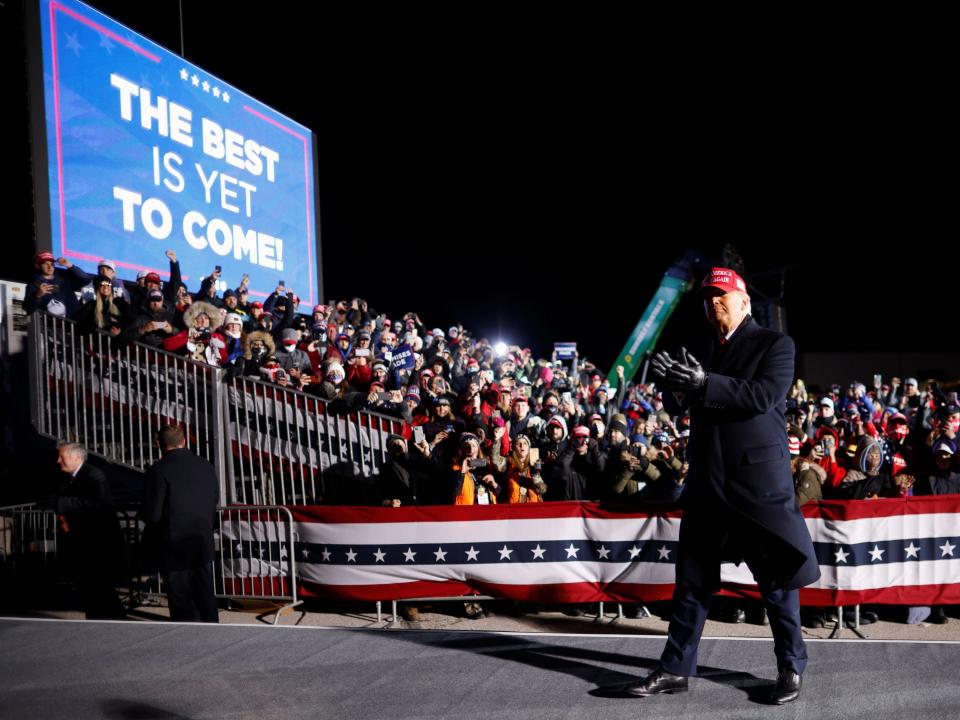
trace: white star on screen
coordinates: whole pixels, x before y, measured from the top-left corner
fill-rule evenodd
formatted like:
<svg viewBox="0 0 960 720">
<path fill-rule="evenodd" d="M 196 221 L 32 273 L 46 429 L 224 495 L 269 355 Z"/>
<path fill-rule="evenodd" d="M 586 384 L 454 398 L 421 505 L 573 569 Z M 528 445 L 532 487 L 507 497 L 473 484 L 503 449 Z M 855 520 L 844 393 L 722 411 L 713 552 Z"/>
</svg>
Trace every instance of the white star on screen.
<svg viewBox="0 0 960 720">
<path fill-rule="evenodd" d="M 408 551 L 404 552 L 405 562 L 413 562 L 416 552 L 412 551 L 412 547 L 408 547 Z"/>
<path fill-rule="evenodd" d="M 108 53 L 108 54 L 112 54 L 112 49 L 115 47 L 107 35 L 101 34 L 100 46 L 104 48 Z"/>
<path fill-rule="evenodd" d="M 611 551 L 605 548 L 602 544 L 597 551 L 599 559 L 607 559 Z"/>
<path fill-rule="evenodd" d="M 545 549 L 541 548 L 538 543 L 536 547 L 530 551 L 533 553 L 533 559 L 544 559 Z"/>
<path fill-rule="evenodd" d="M 479 551 L 475 550 L 472 545 L 466 553 L 468 562 L 472 560 L 474 561 L 478 561 L 478 557 Z"/>
<path fill-rule="evenodd" d="M 212 90 L 212 95 L 213 93 L 214 97 L 219 98 L 221 93 L 221 92 L 218 86 L 214 86 Z"/>
<path fill-rule="evenodd" d="M 442 547 L 438 547 L 438 550 L 434 552 L 436 562 L 445 562 L 445 559 L 447 552 L 442 550 Z"/>
<path fill-rule="evenodd" d="M 79 52 L 82 48 L 78 41 L 76 34 L 67 34 L 67 49 L 72 50 L 77 57 L 81 53 Z"/>
<path fill-rule="evenodd" d="M 659 559 L 668 559 L 671 551 L 664 545 L 658 549 Z"/>
<path fill-rule="evenodd" d="M 181 79 L 185 81 L 188 79 L 189 75 L 188 71 L 184 68 L 182 68 L 179 74 Z"/>
<path fill-rule="evenodd" d="M 229 92 L 223 92 L 222 95 L 222 99 L 225 103 L 229 103 L 230 101 L 230 96 Z"/>
<path fill-rule="evenodd" d="M 209 93 L 211 87 L 209 82 L 205 80 L 202 84 L 203 91 Z"/>
<path fill-rule="evenodd" d="M 919 547 L 914 546 L 913 542 L 911 541 L 910 545 L 905 548 L 906 556 L 907 560 L 911 557 L 919 559 L 918 555 Z"/>
<path fill-rule="evenodd" d="M 200 81 L 198 76 L 195 73 L 191 78 L 192 85 L 195 87 L 199 86 Z"/>
<path fill-rule="evenodd" d="M 500 560 L 505 560 L 503 559 L 509 560 L 511 555 L 513 551 L 512 549 L 508 549 L 505 544 L 504 547 L 499 550 L 500 556 Z"/>
<path fill-rule="evenodd" d="M 849 554 L 844 551 L 842 547 L 835 552 L 835 561 L 838 563 L 847 563 L 847 558 Z"/>
<path fill-rule="evenodd" d="M 882 561 L 883 557 L 882 557 L 885 550 L 881 549 L 876 544 L 873 549 L 869 551 L 871 556 L 871 562 L 878 561 Z"/>
<path fill-rule="evenodd" d="M 386 553 L 382 552 L 379 546 L 377 550 L 374 554 L 375 562 L 384 562 L 384 560 Z"/>
<path fill-rule="evenodd" d="M 953 551 L 956 547 L 955 545 L 951 545 L 947 539 L 944 545 L 939 546 L 942 553 L 942 557 L 949 556 L 953 557 Z"/>
</svg>

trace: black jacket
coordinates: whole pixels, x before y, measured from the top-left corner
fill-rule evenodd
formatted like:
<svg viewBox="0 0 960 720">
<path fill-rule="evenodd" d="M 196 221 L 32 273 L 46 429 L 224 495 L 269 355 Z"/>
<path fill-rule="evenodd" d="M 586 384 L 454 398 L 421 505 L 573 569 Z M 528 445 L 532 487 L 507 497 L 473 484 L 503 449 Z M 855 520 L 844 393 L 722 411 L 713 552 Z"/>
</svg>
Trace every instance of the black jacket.
<svg viewBox="0 0 960 720">
<path fill-rule="evenodd" d="M 165 570 L 183 570 L 201 567 L 214 559 L 214 541 L 215 515 L 219 497 L 219 486 L 212 464 L 188 450 L 181 448 L 169 452 L 149 468 L 146 475 L 141 513 L 143 520 L 154 525 L 159 535 L 161 568 Z"/>
<path fill-rule="evenodd" d="M 699 397 L 678 397 L 672 392 L 664 392 L 664 404 L 670 414 L 679 414 L 689 406 L 691 434 L 687 455 L 690 465 L 684 492 L 685 510 L 681 526 L 677 584 L 703 589 L 718 588 L 720 560 L 740 560 L 746 551 L 760 550 L 765 563 L 762 569 L 777 586 L 792 589 L 810 584 L 821 576 L 812 542 L 795 497 L 786 436 L 785 399 L 794 375 L 794 343 L 790 337 L 760 326 L 748 315 L 723 347 L 715 340 L 705 367 L 709 377 Z"/>
</svg>

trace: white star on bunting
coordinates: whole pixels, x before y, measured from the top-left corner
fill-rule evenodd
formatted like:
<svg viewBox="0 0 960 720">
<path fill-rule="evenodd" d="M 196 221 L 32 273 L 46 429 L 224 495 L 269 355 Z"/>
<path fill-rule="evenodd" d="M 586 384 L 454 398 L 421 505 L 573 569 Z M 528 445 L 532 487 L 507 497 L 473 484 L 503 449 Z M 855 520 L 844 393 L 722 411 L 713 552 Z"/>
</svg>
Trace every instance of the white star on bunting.
<svg viewBox="0 0 960 720">
<path fill-rule="evenodd" d="M 599 559 L 607 559 L 611 551 L 605 548 L 602 544 L 597 551 Z"/>
<path fill-rule="evenodd" d="M 941 557 L 949 556 L 953 557 L 953 551 L 956 547 L 955 545 L 951 545 L 947 539 L 944 545 L 938 546 L 942 553 Z"/>
<path fill-rule="evenodd" d="M 500 556 L 500 560 L 509 560 L 511 555 L 513 551 L 512 549 L 508 549 L 505 544 L 504 547 L 499 550 Z"/>
<path fill-rule="evenodd" d="M 913 542 L 911 541 L 910 545 L 905 548 L 906 555 L 906 559 L 912 558 L 919 559 L 918 555 L 919 547 L 914 546 Z"/>
<path fill-rule="evenodd" d="M 844 551 L 842 547 L 835 552 L 835 561 L 838 563 L 847 563 L 847 558 L 849 554 Z"/>
<path fill-rule="evenodd" d="M 434 552 L 435 557 L 437 562 L 445 562 L 445 558 L 447 553 L 446 551 L 442 551 L 442 547 L 438 547 L 438 550 Z"/>
<path fill-rule="evenodd" d="M 579 548 L 575 547 L 572 543 L 569 547 L 564 549 L 567 554 L 567 559 L 573 558 L 578 559 L 577 553 L 579 552 Z"/>
<path fill-rule="evenodd" d="M 881 549 L 876 544 L 873 549 L 869 551 L 871 556 L 871 562 L 878 561 L 882 561 L 885 550 Z"/>
<path fill-rule="evenodd" d="M 411 547 L 408 547 L 408 551 L 404 552 L 405 562 L 414 562 L 414 558 L 417 553 L 413 551 Z"/>
<path fill-rule="evenodd" d="M 641 548 L 635 545 L 629 549 L 630 559 L 633 560 L 637 558 L 641 552 Z"/>
<path fill-rule="evenodd" d="M 379 546 L 377 550 L 374 554 L 375 562 L 384 562 L 384 560 L 386 553 L 382 552 Z"/>
<path fill-rule="evenodd" d="M 533 559 L 544 559 L 545 549 L 541 548 L 538 543 L 536 547 L 530 551 L 533 553 Z"/>
<path fill-rule="evenodd" d="M 353 551 L 352 552 L 352 548 L 349 548 L 348 552 L 346 554 L 348 562 L 355 562 L 356 560 L 357 553 Z"/>
<path fill-rule="evenodd" d="M 478 561 L 478 557 L 479 551 L 475 550 L 472 545 L 466 553 L 468 561 Z"/>
<path fill-rule="evenodd" d="M 668 559 L 671 551 L 664 545 L 658 549 L 659 559 Z"/>
</svg>

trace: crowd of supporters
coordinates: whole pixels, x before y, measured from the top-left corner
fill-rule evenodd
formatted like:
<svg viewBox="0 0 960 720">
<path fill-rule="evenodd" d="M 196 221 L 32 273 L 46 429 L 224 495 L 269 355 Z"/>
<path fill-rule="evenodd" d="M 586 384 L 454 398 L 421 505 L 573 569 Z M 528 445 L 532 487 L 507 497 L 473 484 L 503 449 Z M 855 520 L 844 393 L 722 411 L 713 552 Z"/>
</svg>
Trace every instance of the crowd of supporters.
<svg viewBox="0 0 960 720">
<path fill-rule="evenodd" d="M 532 503 L 556 500 L 638 500 L 675 502 L 681 499 L 688 467 L 685 456 L 690 418 L 669 416 L 655 386 L 628 382 L 619 366 L 614 389 L 590 360 L 536 359 L 528 348 L 500 348 L 460 327 L 427 328 L 415 312 L 391 320 L 360 298 L 301 308 L 297 294 L 281 285 L 263 301 L 250 299 L 246 276 L 237 288 L 223 290 L 218 269 L 203 279 L 195 293 L 187 292 L 175 253 L 168 251 L 169 279 L 164 283 L 157 273 L 141 272 L 135 284 L 121 281 L 111 260 L 102 260 L 94 276 L 47 252 L 37 255 L 37 274 L 27 291 L 25 309 L 76 319 L 82 331 L 107 333 L 118 346 L 135 341 L 223 368 L 227 378 L 249 377 L 308 393 L 351 410 L 365 409 L 403 419 L 406 431 L 387 440 L 388 457 L 379 476 L 379 501 L 386 505 Z M 872 386 L 857 382 L 814 395 L 797 379 L 786 398 L 786 428 L 798 503 L 824 499 L 860 499 L 960 492 L 960 467 L 957 457 L 960 410 L 955 393 L 945 393 L 936 382 L 874 377 Z"/>
<path fill-rule="evenodd" d="M 415 312 L 391 320 L 360 298 L 300 309 L 298 295 L 281 285 L 262 302 L 251 299 L 245 276 L 237 288 L 219 292 L 220 272 L 214 269 L 191 294 L 182 280 L 176 255 L 168 250 L 169 279 L 164 283 L 157 273 L 141 272 L 135 284 L 121 281 L 111 260 L 101 261 L 94 276 L 47 252 L 37 255 L 37 274 L 27 291 L 26 309 L 76 319 L 82 331 L 109 333 L 117 345 L 135 341 L 224 368 L 228 378 L 249 377 L 302 391 L 353 409 L 366 409 L 403 419 L 410 431 L 388 439 L 389 456 L 380 477 L 381 501 L 388 505 L 493 503 L 633 499 L 673 502 L 680 498 L 688 466 L 684 459 L 690 418 L 669 416 L 655 387 L 626 381 L 621 367 L 614 390 L 590 360 L 535 359 L 530 350 L 515 346 L 500 350 L 461 327 L 428 329 Z M 787 397 L 787 434 L 799 503 L 821 499 L 857 499 L 960 492 L 957 452 L 960 413 L 955 394 L 945 394 L 933 380 L 921 389 L 916 378 L 885 382 L 875 375 L 872 388 L 856 382 L 813 397 L 798 379 Z"/>
</svg>

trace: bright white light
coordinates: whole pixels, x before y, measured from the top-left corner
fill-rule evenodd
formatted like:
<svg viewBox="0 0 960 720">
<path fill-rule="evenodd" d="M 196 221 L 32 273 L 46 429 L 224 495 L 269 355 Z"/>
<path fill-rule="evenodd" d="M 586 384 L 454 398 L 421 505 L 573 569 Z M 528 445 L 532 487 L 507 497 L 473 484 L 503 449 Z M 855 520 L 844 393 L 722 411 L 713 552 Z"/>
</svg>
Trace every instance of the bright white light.
<svg viewBox="0 0 960 720">
<path fill-rule="evenodd" d="M 508 347 L 504 342 L 501 341 L 495 344 L 495 351 L 498 356 L 503 356 L 507 353 Z"/>
</svg>

